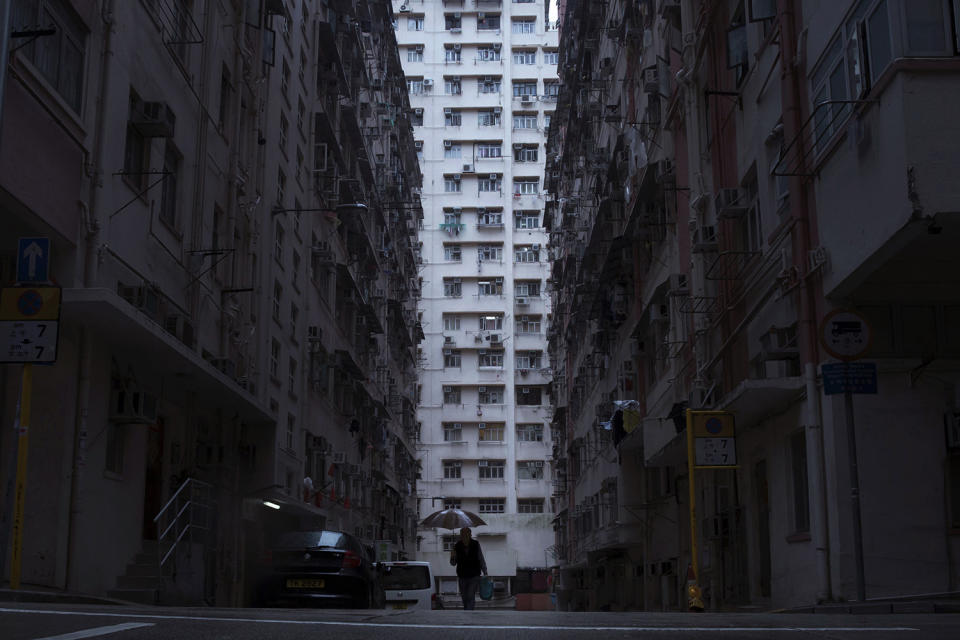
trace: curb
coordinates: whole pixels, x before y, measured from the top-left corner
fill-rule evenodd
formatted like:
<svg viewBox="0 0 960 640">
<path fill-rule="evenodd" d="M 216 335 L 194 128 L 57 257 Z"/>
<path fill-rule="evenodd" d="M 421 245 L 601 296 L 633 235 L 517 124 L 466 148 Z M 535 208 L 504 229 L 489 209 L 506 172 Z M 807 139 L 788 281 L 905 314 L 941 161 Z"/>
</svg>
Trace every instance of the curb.
<svg viewBox="0 0 960 640">
<path fill-rule="evenodd" d="M 0 602 L 60 603 L 67 604 L 83 604 L 129 606 L 133 604 L 126 601 L 77 593 L 53 591 L 17 590 L 5 588 L 0 590 Z"/>
</svg>

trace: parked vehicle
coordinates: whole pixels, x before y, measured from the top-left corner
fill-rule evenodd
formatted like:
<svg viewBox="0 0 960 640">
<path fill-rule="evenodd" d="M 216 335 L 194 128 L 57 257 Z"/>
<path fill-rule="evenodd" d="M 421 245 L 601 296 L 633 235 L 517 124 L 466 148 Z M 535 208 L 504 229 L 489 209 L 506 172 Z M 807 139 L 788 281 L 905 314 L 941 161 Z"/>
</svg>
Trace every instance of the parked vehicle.
<svg viewBox="0 0 960 640">
<path fill-rule="evenodd" d="M 435 586 L 430 562 L 414 561 L 390 561 L 379 563 L 381 582 L 384 590 L 386 607 L 394 609 L 433 609 L 442 608 Z"/>
<path fill-rule="evenodd" d="M 343 531 L 294 531 L 282 534 L 266 556 L 267 572 L 263 593 L 268 602 L 292 602 L 320 606 L 326 605 L 360 608 L 383 608 L 383 593 L 373 555 L 357 538 Z"/>
</svg>

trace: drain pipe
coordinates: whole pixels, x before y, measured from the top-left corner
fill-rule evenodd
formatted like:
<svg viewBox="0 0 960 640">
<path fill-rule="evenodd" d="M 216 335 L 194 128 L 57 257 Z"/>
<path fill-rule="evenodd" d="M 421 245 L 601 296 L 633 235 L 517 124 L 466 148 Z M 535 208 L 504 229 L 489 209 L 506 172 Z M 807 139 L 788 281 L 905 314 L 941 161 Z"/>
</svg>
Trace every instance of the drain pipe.
<svg viewBox="0 0 960 640">
<path fill-rule="evenodd" d="M 805 428 L 810 510 L 810 532 L 815 551 L 815 560 L 817 572 L 817 602 L 824 602 L 832 599 L 827 511 L 825 455 L 820 394 L 816 380 L 816 372 L 819 358 L 818 342 L 817 293 L 814 278 L 805 278 L 799 287 L 798 340 L 800 350 L 805 393 L 802 409 L 802 424 Z M 801 134 L 804 121 L 802 112 L 803 94 L 798 68 L 803 64 L 798 46 L 799 4 L 796 0 L 778 0 L 781 46 L 781 86 L 783 98 L 783 123 L 785 140 L 792 140 Z M 796 223 L 791 231 L 793 266 L 801 274 L 806 274 L 806 263 L 813 237 L 812 203 L 802 177 L 793 175 L 790 179 L 790 214 Z"/>
<path fill-rule="evenodd" d="M 103 42 L 100 58 L 100 89 L 97 95 L 94 135 L 93 154 L 88 165 L 90 188 L 86 210 L 86 243 L 82 287 L 91 289 L 97 285 L 101 251 L 101 223 L 99 217 L 99 197 L 102 184 L 106 115 L 111 82 L 110 64 L 113 53 L 112 44 L 112 35 L 114 27 L 114 0 L 105 0 L 100 16 L 103 34 Z M 73 463 L 70 487 L 70 504 L 67 522 L 67 549 L 64 565 L 63 586 L 65 590 L 80 587 L 72 575 L 74 555 L 84 553 L 76 534 L 77 519 L 82 510 L 82 477 L 86 463 L 86 453 L 88 430 L 88 416 L 90 407 L 93 348 L 91 330 L 81 326 L 79 338 L 79 352 L 77 370 L 78 385 L 77 390 L 75 424 L 73 438 Z"/>
</svg>

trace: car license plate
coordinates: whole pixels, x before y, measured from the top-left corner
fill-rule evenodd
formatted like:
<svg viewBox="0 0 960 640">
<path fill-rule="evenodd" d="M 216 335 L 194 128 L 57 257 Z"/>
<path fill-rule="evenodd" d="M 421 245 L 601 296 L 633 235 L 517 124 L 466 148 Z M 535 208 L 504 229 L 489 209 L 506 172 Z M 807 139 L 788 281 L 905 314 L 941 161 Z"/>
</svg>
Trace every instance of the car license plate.
<svg viewBox="0 0 960 640">
<path fill-rule="evenodd" d="M 324 579 L 286 579 L 286 588 L 317 588 L 322 589 L 325 585 Z"/>
<path fill-rule="evenodd" d="M 394 603 L 392 606 L 393 609 L 407 609 L 407 604 L 403 603 Z"/>
</svg>

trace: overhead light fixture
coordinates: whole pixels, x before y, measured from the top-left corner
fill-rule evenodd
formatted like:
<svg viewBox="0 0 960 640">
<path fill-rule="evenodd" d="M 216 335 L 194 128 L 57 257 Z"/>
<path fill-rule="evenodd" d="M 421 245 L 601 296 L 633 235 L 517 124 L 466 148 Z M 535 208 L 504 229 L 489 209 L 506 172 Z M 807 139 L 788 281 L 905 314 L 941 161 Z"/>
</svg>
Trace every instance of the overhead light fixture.
<svg viewBox="0 0 960 640">
<path fill-rule="evenodd" d="M 281 506 L 271 501 L 265 500 L 264 499 L 263 504 L 264 505 L 273 509 L 279 510 Z"/>
</svg>

